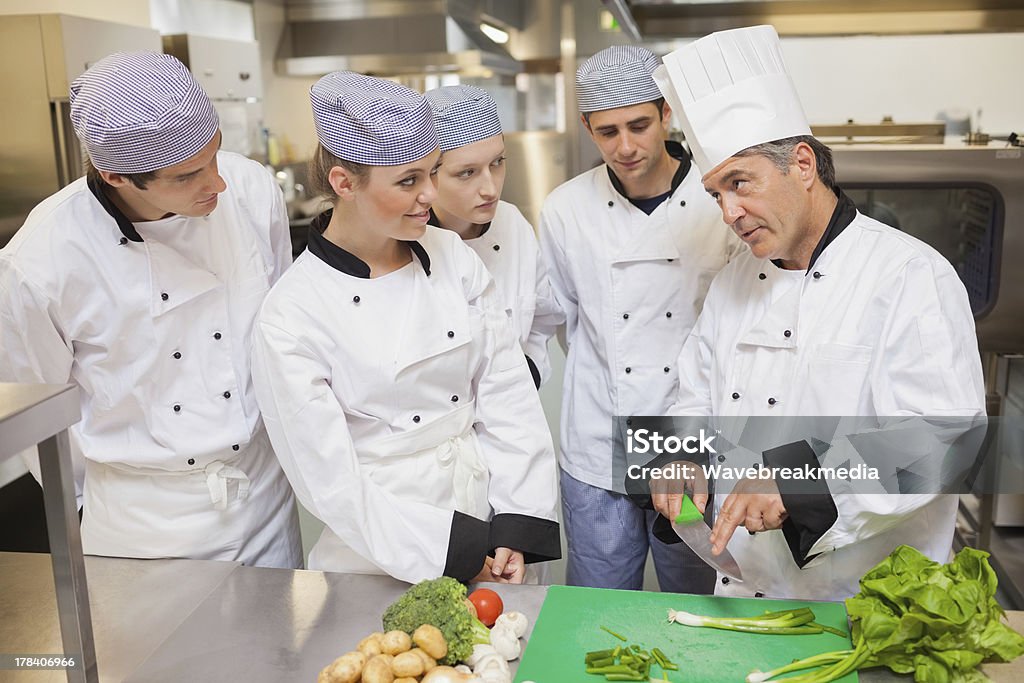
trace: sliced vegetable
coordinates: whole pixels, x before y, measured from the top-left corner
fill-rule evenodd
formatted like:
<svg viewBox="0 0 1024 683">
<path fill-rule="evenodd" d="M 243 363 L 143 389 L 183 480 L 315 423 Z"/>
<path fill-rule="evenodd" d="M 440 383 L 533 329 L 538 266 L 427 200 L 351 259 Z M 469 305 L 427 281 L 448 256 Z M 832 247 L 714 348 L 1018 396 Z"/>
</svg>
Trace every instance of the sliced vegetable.
<svg viewBox="0 0 1024 683">
<path fill-rule="evenodd" d="M 469 594 L 468 598 L 476 608 L 477 616 L 484 625 L 489 627 L 493 626 L 498 617 L 503 612 L 503 603 L 500 597 L 495 591 L 484 588 L 476 590 Z"/>
<path fill-rule="evenodd" d="M 618 639 L 622 641 L 628 640 L 623 636 L 613 631 L 607 627 L 602 625 L 600 628 Z"/>
<path fill-rule="evenodd" d="M 617 646 L 613 649 L 596 650 L 586 653 L 584 657 L 585 670 L 588 674 L 604 676 L 607 681 L 648 681 L 651 677 L 651 670 L 654 665 L 662 668 L 662 680 L 668 680 L 666 671 L 679 669 L 660 649 L 656 648 L 650 652 L 636 644 Z M 626 642 L 626 637 L 612 631 L 602 625 L 601 629 Z"/>
</svg>

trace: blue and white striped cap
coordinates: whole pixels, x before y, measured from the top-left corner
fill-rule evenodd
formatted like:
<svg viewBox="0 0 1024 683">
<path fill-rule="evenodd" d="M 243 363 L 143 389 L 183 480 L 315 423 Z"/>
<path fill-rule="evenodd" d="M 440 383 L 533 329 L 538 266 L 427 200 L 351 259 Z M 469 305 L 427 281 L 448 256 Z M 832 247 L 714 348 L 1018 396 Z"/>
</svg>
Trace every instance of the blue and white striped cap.
<svg viewBox="0 0 1024 683">
<path fill-rule="evenodd" d="M 502 129 L 496 103 L 487 92 L 480 88 L 468 85 L 458 85 L 438 88 L 427 92 L 425 96 L 431 107 L 442 152 L 464 146 L 502 133 Z"/>
<path fill-rule="evenodd" d="M 153 52 L 134 52 L 111 54 L 95 64 L 72 83 L 70 89 L 70 119 L 95 169 L 117 173 L 145 173 L 177 164 L 197 154 L 215 135 L 219 126 L 219 118 L 208 96 L 183 63 L 172 56 Z"/>
<path fill-rule="evenodd" d="M 319 142 L 334 155 L 346 161 L 373 166 L 394 166 L 422 159 L 438 148 L 438 138 L 429 104 L 422 95 L 397 83 L 348 71 L 341 71 L 325 75 L 310 88 L 310 98 Z"/>
<path fill-rule="evenodd" d="M 597 53 L 581 64 L 576 73 L 576 88 L 579 111 L 584 113 L 634 105 L 661 99 L 662 94 L 651 75 L 659 65 L 658 57 L 648 49 L 637 46 L 612 46 Z"/>
</svg>

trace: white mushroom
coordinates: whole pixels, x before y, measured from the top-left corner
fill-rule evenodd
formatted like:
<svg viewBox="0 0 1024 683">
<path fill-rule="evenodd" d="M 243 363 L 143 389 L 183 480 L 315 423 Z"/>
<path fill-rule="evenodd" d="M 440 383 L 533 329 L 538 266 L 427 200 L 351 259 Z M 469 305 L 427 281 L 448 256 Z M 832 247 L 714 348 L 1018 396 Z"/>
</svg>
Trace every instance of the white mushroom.
<svg viewBox="0 0 1024 683">
<path fill-rule="evenodd" d="M 477 663 L 486 655 L 491 654 L 496 654 L 497 650 L 492 645 L 486 644 L 474 644 L 472 652 L 465 660 L 465 663 L 472 667 L 476 667 Z"/>
<path fill-rule="evenodd" d="M 504 625 L 500 626 L 496 624 L 491 631 L 491 644 L 506 660 L 510 661 L 518 658 L 521 652 L 521 644 L 513 629 L 510 625 Z"/>
<path fill-rule="evenodd" d="M 525 634 L 528 627 L 528 618 L 521 612 L 510 611 L 499 615 L 495 623 L 495 627 L 506 625 L 511 626 L 517 638 L 522 638 Z"/>
</svg>

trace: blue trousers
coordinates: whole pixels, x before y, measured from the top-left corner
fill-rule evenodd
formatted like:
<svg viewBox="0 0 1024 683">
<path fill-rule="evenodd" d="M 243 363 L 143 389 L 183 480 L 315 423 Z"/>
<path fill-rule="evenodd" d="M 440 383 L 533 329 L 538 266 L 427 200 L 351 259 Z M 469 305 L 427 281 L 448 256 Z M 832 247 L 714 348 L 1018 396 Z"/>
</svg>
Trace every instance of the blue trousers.
<svg viewBox="0 0 1024 683">
<path fill-rule="evenodd" d="M 580 482 L 561 470 L 560 482 L 564 530 L 566 534 L 568 549 L 566 581 L 568 585 L 607 588 L 642 590 L 648 550 L 652 555 L 659 584 L 662 592 L 709 594 L 713 592 L 716 573 L 689 549 L 684 543 L 666 544 L 654 536 L 650 530 L 659 513 L 639 508 L 628 496 Z"/>
</svg>

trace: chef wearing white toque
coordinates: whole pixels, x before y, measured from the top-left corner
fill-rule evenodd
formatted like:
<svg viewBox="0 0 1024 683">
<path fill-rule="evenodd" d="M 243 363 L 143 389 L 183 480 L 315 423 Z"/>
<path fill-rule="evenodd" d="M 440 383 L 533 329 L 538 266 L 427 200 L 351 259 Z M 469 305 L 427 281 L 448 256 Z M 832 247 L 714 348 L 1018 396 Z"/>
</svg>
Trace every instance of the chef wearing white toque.
<svg viewBox="0 0 1024 683">
<path fill-rule="evenodd" d="M 70 429 L 72 455 L 84 469 L 82 540 L 85 553 L 140 558 L 176 557 L 241 561 L 247 564 L 294 568 L 302 564 L 294 497 L 270 447 L 250 384 L 249 343 L 253 320 L 266 292 L 290 264 L 291 246 L 283 197 L 272 176 L 256 162 L 221 150 L 218 116 L 206 94 L 179 60 L 157 53 L 118 53 L 102 59 L 71 84 L 71 120 L 91 162 L 87 174 L 39 204 L 0 256 L 0 381 L 72 383 L 80 387 L 82 421 Z"/>
<path fill-rule="evenodd" d="M 984 416 L 983 381 L 973 319 L 966 291 L 951 264 L 924 242 L 861 214 L 836 184 L 830 150 L 810 135 L 810 129 L 784 64 L 778 37 L 770 25 L 714 33 L 666 56 L 657 77 L 669 100 L 676 102 L 694 157 L 702 164 L 704 188 L 717 200 L 726 222 L 750 248 L 715 278 L 700 317 L 679 358 L 680 384 L 671 415 L 756 416 L 876 416 L 879 422 L 908 417 Z M 720 577 L 718 593 L 836 601 L 856 593 L 859 577 L 902 543 L 910 544 L 942 563 L 950 553 L 957 497 L 926 492 L 912 495 L 854 494 L 845 482 L 822 480 L 813 495 L 801 495 L 791 480 L 762 479 L 721 482 L 715 498 L 717 517 L 712 537 L 716 552 L 728 545 L 743 571 L 743 584 Z M 802 440 L 752 454 L 753 462 L 730 462 L 731 466 L 817 467 L 818 457 L 834 460 L 850 452 L 850 441 L 840 438 L 823 454 Z M 656 507 L 670 517 L 679 509 L 679 495 L 662 491 L 655 495 Z M 750 532 L 733 535 L 740 524 Z M 707 496 L 694 497 L 701 507 Z"/>
<path fill-rule="evenodd" d="M 526 563 L 556 559 L 560 553 L 553 449 L 537 394 L 494 282 L 479 258 L 454 232 L 426 224 L 436 192 L 432 178 L 440 153 L 431 110 L 425 98 L 402 85 L 349 72 L 335 72 L 312 86 L 310 96 L 319 143 L 310 178 L 334 205 L 314 220 L 307 249 L 270 293 L 258 319 L 253 344 L 254 383 L 271 438 L 299 500 L 326 525 L 308 560 L 312 568 L 338 572 L 388 574 L 409 583 L 445 574 L 464 581 L 522 582 Z"/>
<path fill-rule="evenodd" d="M 442 154 L 437 170 L 438 195 L 432 207 L 431 223 L 456 232 L 481 259 L 493 277 L 538 388 L 551 374 L 547 345 L 556 329 L 565 319 L 554 298 L 532 226 L 515 206 L 500 199 L 505 178 L 506 161 L 504 140 L 496 104 L 486 91 L 470 85 L 455 85 L 428 91 L 425 95 L 432 108 Z"/>
<path fill-rule="evenodd" d="M 651 75 L 659 61 L 649 50 L 634 46 L 614 46 L 598 53 L 580 65 L 575 78 L 581 121 L 606 162 L 557 187 L 544 202 L 539 229 L 541 248 L 555 294 L 566 316 L 567 354 L 561 416 L 561 489 L 569 555 L 566 578 L 573 585 L 641 589 L 647 554 L 652 553 L 662 590 L 677 592 L 710 592 L 714 574 L 684 546 L 664 543 L 677 538 L 652 509 L 641 509 L 626 495 L 623 481 L 613 482 L 613 421 L 616 416 L 660 415 L 672 404 L 677 390 L 676 357 L 699 312 L 711 279 L 743 245 L 730 233 L 699 182 L 700 173 L 683 146 L 667 140 L 671 113 Z"/>
</svg>

